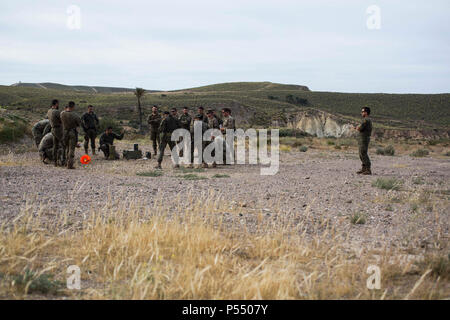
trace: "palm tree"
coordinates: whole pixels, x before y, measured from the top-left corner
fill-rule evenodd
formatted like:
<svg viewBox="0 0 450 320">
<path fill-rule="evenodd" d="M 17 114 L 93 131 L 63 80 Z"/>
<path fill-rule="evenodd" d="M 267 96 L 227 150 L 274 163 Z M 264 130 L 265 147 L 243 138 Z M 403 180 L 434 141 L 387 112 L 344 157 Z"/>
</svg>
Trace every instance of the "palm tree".
<svg viewBox="0 0 450 320">
<path fill-rule="evenodd" d="M 139 130 L 141 134 L 142 132 L 142 112 L 141 103 L 141 99 L 144 95 L 146 91 L 144 90 L 146 89 L 136 87 L 135 91 L 134 93 L 137 98 L 138 103 L 139 121 Z"/>
</svg>

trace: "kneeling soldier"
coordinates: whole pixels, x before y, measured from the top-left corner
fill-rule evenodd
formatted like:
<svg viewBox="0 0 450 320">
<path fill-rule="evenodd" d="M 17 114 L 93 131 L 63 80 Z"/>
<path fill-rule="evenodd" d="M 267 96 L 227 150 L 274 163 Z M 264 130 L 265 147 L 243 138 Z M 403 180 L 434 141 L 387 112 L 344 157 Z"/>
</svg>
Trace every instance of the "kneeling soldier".
<svg viewBox="0 0 450 320">
<path fill-rule="evenodd" d="M 101 135 L 99 143 L 100 143 L 100 147 L 99 150 L 102 150 L 104 154 L 106 159 L 120 159 L 120 157 L 118 153 L 112 148 L 114 141 L 114 139 L 122 140 L 124 136 L 124 128 L 119 136 L 117 134 L 113 132 L 112 127 L 108 127 L 105 132 Z M 110 151 L 114 151 L 113 153 Z"/>
<path fill-rule="evenodd" d="M 51 127 L 50 122 L 48 119 L 43 119 L 34 124 L 32 128 L 32 134 L 35 141 L 36 148 L 37 146 L 38 148 L 41 141 L 41 140 L 45 135 L 51 131 Z"/>
<path fill-rule="evenodd" d="M 50 132 L 44 136 L 40 142 L 38 149 L 40 157 L 43 163 L 48 164 L 45 160 L 54 161 L 53 156 L 53 134 Z M 57 151 L 57 159 L 61 164 L 62 160 L 62 155 L 64 151 L 62 147 L 63 146 L 60 146 Z"/>
</svg>

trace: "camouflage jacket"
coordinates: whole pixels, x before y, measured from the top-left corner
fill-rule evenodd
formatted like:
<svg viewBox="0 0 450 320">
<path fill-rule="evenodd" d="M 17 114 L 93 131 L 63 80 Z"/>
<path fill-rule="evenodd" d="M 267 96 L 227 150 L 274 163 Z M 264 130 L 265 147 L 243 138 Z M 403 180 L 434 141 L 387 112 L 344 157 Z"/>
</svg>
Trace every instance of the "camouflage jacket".
<svg viewBox="0 0 450 320">
<path fill-rule="evenodd" d="M 61 114 L 61 120 L 63 127 L 64 131 L 75 130 L 76 132 L 77 127 L 79 127 L 81 123 L 81 119 L 80 118 L 77 114 L 72 111 L 66 111 Z"/>
<path fill-rule="evenodd" d="M 113 145 L 114 141 L 114 139 L 122 140 L 124 136 L 124 133 L 117 135 L 117 134 L 113 132 L 111 134 L 107 134 L 106 132 L 102 134 L 99 141 L 100 146 L 106 144 Z"/>
<path fill-rule="evenodd" d="M 359 127 L 359 135 L 361 139 L 366 139 L 370 138 L 372 131 L 372 122 L 370 118 L 364 118 L 362 121 L 361 125 Z"/>
<path fill-rule="evenodd" d="M 219 129 L 220 127 L 219 122 L 216 117 L 212 116 L 214 117 L 208 118 L 208 128 L 211 129 Z"/>
<path fill-rule="evenodd" d="M 99 120 L 96 114 L 95 113 L 91 113 L 87 112 L 83 114 L 81 118 L 81 124 L 84 131 L 91 129 L 97 130 L 97 127 L 99 123 Z"/>
<path fill-rule="evenodd" d="M 190 129 L 190 126 L 192 119 L 189 115 L 190 114 L 182 114 L 179 118 L 180 126 L 185 129 L 188 130 Z"/>
<path fill-rule="evenodd" d="M 39 121 L 32 127 L 32 132 L 39 133 L 44 135 L 50 131 L 49 128 L 51 129 L 50 125 L 50 121 L 48 119 L 44 119 Z M 45 132 L 46 131 L 48 132 Z"/>
<path fill-rule="evenodd" d="M 172 133 L 172 132 L 180 127 L 179 121 L 171 115 L 168 116 L 168 117 L 162 120 L 159 128 L 159 132 L 164 134 L 165 133 Z"/>
<path fill-rule="evenodd" d="M 57 109 L 50 108 L 47 113 L 47 117 L 50 122 L 51 127 L 53 128 L 57 128 L 62 126 L 62 124 L 60 116 L 60 111 Z"/>
<path fill-rule="evenodd" d="M 161 115 L 159 113 L 155 114 L 153 114 L 153 113 L 149 115 L 147 121 L 150 126 L 150 130 L 153 131 L 158 131 L 161 123 L 162 119 Z"/>
<path fill-rule="evenodd" d="M 197 120 L 195 120 L 191 122 L 190 129 L 191 136 L 195 135 L 194 134 L 194 126 L 196 122 L 200 122 L 202 125 L 202 134 L 206 132 L 208 130 L 208 126 L 206 122 Z"/>
<path fill-rule="evenodd" d="M 41 152 L 45 151 L 45 150 L 53 147 L 53 134 L 51 133 L 47 133 L 42 139 L 40 143 L 38 148 L 39 152 Z"/>
<path fill-rule="evenodd" d="M 235 129 L 235 119 L 231 116 L 227 116 L 229 117 L 224 117 L 223 122 L 223 128 L 226 129 Z"/>
</svg>

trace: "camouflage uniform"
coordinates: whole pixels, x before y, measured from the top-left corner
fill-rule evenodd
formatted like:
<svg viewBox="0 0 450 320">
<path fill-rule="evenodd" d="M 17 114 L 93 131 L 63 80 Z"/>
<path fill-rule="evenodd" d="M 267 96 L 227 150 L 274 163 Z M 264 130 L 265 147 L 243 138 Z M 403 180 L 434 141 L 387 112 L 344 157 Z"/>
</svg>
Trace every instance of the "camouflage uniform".
<svg viewBox="0 0 450 320">
<path fill-rule="evenodd" d="M 186 130 L 190 130 L 190 127 L 192 119 L 189 115 L 190 114 L 185 114 L 183 113 L 179 118 L 180 127 L 186 129 Z"/>
<path fill-rule="evenodd" d="M 38 149 L 41 160 L 50 159 L 48 160 L 53 161 L 53 134 L 49 131 L 42 139 L 39 145 Z M 57 151 L 57 155 L 59 160 L 61 161 L 64 150 L 60 147 Z"/>
<path fill-rule="evenodd" d="M 63 137 L 63 129 L 59 110 L 52 108 L 48 110 L 47 114 L 47 118 L 49 119 L 51 127 L 51 131 L 53 135 L 53 145 L 58 147 L 54 149 L 53 158 L 56 166 L 57 164 L 57 151 L 61 146 L 64 150 L 66 148 L 64 144 Z M 64 152 L 63 157 L 63 162 L 67 161 L 66 160 L 66 152 Z"/>
<path fill-rule="evenodd" d="M 167 143 L 169 146 L 170 150 L 171 150 L 176 146 L 175 142 L 171 140 L 171 136 L 173 131 L 179 128 L 179 121 L 171 115 L 168 115 L 168 117 L 162 120 L 159 130 L 159 131 L 161 135 L 160 147 L 158 159 L 158 164 L 160 165 L 163 159 L 164 150 L 165 150 Z"/>
<path fill-rule="evenodd" d="M 153 144 L 153 149 L 155 156 L 157 153 L 157 151 L 160 144 L 159 126 L 160 126 L 162 118 L 160 114 L 159 113 L 153 114 L 153 113 L 148 116 L 148 120 L 147 121 L 150 126 L 150 139 L 152 140 Z"/>
<path fill-rule="evenodd" d="M 372 123 L 370 119 L 366 117 L 363 120 L 359 128 L 359 135 L 358 139 L 359 151 L 359 156 L 361 160 L 362 164 L 362 168 L 361 172 L 371 172 L 371 163 L 368 154 L 368 148 L 372 131 Z"/>
<path fill-rule="evenodd" d="M 208 126 L 206 122 L 199 120 L 195 120 L 194 122 L 193 120 L 190 127 L 191 139 L 191 162 L 193 165 L 194 161 L 194 151 L 195 147 L 194 140 L 194 125 L 196 121 L 199 121 L 200 121 L 202 125 L 202 138 L 204 133 L 208 130 Z M 205 141 L 203 141 L 203 137 L 202 139 L 202 149 L 197 151 L 200 153 L 202 153 L 205 147 L 207 142 Z M 203 157 L 202 159 L 202 160 L 204 164 Z"/>
<path fill-rule="evenodd" d="M 235 120 L 230 114 L 228 117 L 224 117 L 223 120 L 222 128 L 224 128 L 225 130 L 221 133 L 223 133 L 224 142 L 223 147 L 224 147 L 223 156 L 223 163 L 226 164 L 226 156 L 227 148 L 226 133 L 226 129 L 232 129 L 233 130 L 235 130 Z M 229 146 L 229 150 L 235 150 L 230 147 L 232 146 Z"/>
<path fill-rule="evenodd" d="M 117 135 L 117 134 L 113 132 L 111 134 L 107 134 L 106 132 L 101 135 L 99 143 L 100 145 L 100 150 L 102 150 L 104 154 L 106 159 L 110 158 L 110 146 L 112 146 L 114 142 L 114 139 L 122 140 L 124 136 L 124 133 Z M 117 152 L 114 155 L 115 160 L 121 158 Z"/>
<path fill-rule="evenodd" d="M 75 152 L 75 150 L 78 140 L 78 133 L 77 129 L 81 124 L 81 119 L 77 114 L 72 111 L 64 111 L 61 115 L 61 120 L 63 127 L 63 139 L 64 143 L 67 162 L 67 168 L 73 168 Z M 54 149 L 54 154 L 56 154 L 56 151 Z"/>
<path fill-rule="evenodd" d="M 40 142 L 43 137 L 48 133 L 51 131 L 51 127 L 50 122 L 48 119 L 44 119 L 39 121 L 32 127 L 32 131 L 33 137 L 35 141 L 36 147 L 39 147 Z"/>
<path fill-rule="evenodd" d="M 207 117 L 208 121 L 208 129 L 220 129 L 220 125 L 218 120 L 216 116 L 212 116 L 214 117 Z M 213 143 L 214 143 L 214 139 L 211 141 L 207 141 L 205 147 Z M 215 155 L 215 150 L 214 150 L 211 152 L 211 156 L 214 157 Z M 213 161 L 212 166 L 215 167 L 216 165 L 215 161 L 214 163 Z"/>
<path fill-rule="evenodd" d="M 87 112 L 82 115 L 81 119 L 82 123 L 82 127 L 85 133 L 84 140 L 84 149 L 86 154 L 88 153 L 89 139 L 91 143 L 91 148 L 94 155 L 95 153 L 95 141 L 97 134 L 97 127 L 99 123 L 99 122 L 98 118 L 96 114 L 92 112 L 92 113 Z"/>
</svg>

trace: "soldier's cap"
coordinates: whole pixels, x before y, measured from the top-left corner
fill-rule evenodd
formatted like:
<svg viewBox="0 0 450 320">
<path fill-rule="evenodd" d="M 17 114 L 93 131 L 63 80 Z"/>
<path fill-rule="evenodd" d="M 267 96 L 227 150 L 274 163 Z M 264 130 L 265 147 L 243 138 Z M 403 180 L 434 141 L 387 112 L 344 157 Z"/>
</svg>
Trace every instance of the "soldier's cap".
<svg viewBox="0 0 450 320">
<path fill-rule="evenodd" d="M 214 111 L 212 109 L 208 109 L 207 112 L 207 114 L 212 114 Z"/>
<path fill-rule="evenodd" d="M 165 114 L 169 115 L 171 113 L 168 111 L 164 111 L 164 115 Z"/>
</svg>

